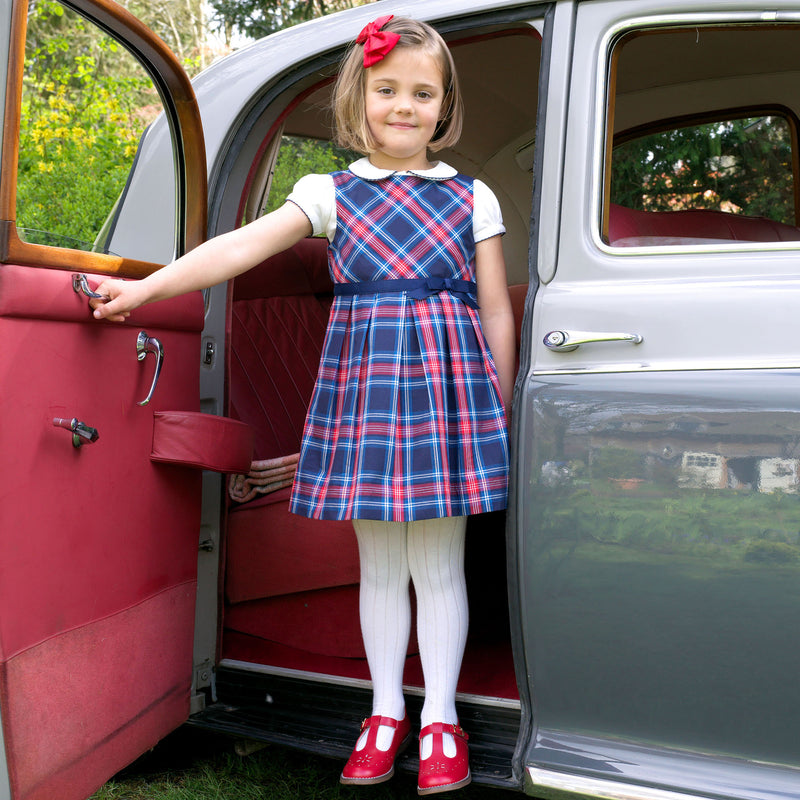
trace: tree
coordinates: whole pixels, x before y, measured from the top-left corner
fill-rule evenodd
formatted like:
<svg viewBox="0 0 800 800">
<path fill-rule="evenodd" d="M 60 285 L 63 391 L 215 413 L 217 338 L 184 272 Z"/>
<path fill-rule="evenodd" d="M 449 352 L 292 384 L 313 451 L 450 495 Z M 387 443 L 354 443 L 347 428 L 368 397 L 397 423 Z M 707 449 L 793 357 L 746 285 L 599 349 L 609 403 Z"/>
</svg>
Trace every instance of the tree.
<svg viewBox="0 0 800 800">
<path fill-rule="evenodd" d="M 208 19 L 204 0 L 117 0 L 162 38 L 174 53 L 190 75 L 194 74 L 209 65 L 215 54 L 209 44 Z"/>
<path fill-rule="evenodd" d="M 671 129 L 630 140 L 614 148 L 612 163 L 612 202 L 642 210 L 716 209 L 765 217 L 795 225 L 792 158 L 792 134 L 788 122 L 778 115 L 728 120 Z"/>
<path fill-rule="evenodd" d="M 226 43 L 230 44 L 234 34 L 256 39 L 292 25 L 334 12 L 366 4 L 374 0 L 211 0 L 211 5 L 214 10 L 214 21 L 218 28 L 223 31 Z"/>
</svg>

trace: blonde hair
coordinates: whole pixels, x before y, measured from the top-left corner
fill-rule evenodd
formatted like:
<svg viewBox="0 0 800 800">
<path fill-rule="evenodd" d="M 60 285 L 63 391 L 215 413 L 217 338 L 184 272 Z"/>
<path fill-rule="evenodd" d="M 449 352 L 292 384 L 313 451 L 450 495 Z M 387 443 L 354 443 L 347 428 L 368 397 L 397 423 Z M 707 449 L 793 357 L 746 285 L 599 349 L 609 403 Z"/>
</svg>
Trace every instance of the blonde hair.
<svg viewBox="0 0 800 800">
<path fill-rule="evenodd" d="M 428 147 L 433 152 L 454 145 L 460 137 L 463 121 L 463 106 L 455 66 L 449 49 L 439 33 L 428 24 L 404 17 L 393 17 L 381 30 L 401 35 L 395 48 L 410 47 L 422 48 L 436 60 L 442 72 L 444 94 L 440 119 Z M 333 91 L 333 106 L 335 126 L 335 140 L 339 146 L 365 154 L 375 152 L 379 146 L 368 126 L 365 109 L 366 70 L 363 65 L 363 46 L 354 42 L 343 59 Z"/>
</svg>

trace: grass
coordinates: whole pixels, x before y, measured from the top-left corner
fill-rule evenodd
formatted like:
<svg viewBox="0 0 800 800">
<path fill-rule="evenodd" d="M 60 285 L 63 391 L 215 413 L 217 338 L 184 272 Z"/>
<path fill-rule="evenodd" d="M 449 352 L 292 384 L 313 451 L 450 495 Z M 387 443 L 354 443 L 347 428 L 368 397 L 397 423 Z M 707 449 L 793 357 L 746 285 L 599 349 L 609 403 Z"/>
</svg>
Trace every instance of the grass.
<svg viewBox="0 0 800 800">
<path fill-rule="evenodd" d="M 404 800 L 417 797 L 415 775 L 400 770 L 388 783 L 370 787 L 346 787 L 339 783 L 341 761 L 319 757 L 281 747 L 271 746 L 243 758 L 234 752 L 232 740 L 186 729 L 178 732 L 113 779 L 92 796 L 91 800 L 297 800 Z M 456 793 L 441 795 L 461 800 L 501 800 L 512 795 L 502 791 L 474 784 Z"/>
</svg>

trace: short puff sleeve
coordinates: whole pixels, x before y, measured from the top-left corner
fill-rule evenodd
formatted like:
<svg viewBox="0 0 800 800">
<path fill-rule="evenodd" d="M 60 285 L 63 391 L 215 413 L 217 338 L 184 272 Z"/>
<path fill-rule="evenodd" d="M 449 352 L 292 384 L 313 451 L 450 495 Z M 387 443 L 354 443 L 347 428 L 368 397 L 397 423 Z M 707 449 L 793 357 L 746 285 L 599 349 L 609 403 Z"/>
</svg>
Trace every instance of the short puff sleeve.
<svg viewBox="0 0 800 800">
<path fill-rule="evenodd" d="M 499 235 L 504 234 L 506 230 L 502 220 L 502 214 L 499 203 L 493 191 L 484 183 L 476 178 L 473 183 L 473 228 L 474 242 L 478 242 Z"/>
<path fill-rule="evenodd" d="M 315 236 L 325 235 L 329 241 L 333 240 L 336 228 L 336 210 L 335 191 L 333 179 L 330 174 L 310 174 L 301 178 L 295 185 L 286 200 L 298 206 L 309 219 Z"/>
</svg>

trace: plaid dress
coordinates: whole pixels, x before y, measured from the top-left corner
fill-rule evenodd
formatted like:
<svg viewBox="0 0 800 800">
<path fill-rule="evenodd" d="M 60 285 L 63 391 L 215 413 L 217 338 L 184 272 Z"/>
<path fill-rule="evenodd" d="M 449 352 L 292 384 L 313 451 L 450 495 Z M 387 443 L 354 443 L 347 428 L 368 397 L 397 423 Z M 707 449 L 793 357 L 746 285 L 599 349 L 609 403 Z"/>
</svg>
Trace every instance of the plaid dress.
<svg viewBox="0 0 800 800">
<path fill-rule="evenodd" d="M 506 508 L 508 462 L 506 423 L 495 367 L 480 326 L 478 314 L 461 292 L 442 290 L 416 300 L 406 291 L 371 291 L 334 297 L 319 372 L 307 415 L 290 508 L 296 514 L 319 519 L 363 519 L 405 521 L 472 514 Z M 474 282 L 473 181 L 465 176 L 437 180 L 399 173 L 380 180 L 366 180 L 347 171 L 333 174 L 336 200 L 336 233 L 329 247 L 329 266 L 335 284 L 438 277 Z"/>
</svg>

